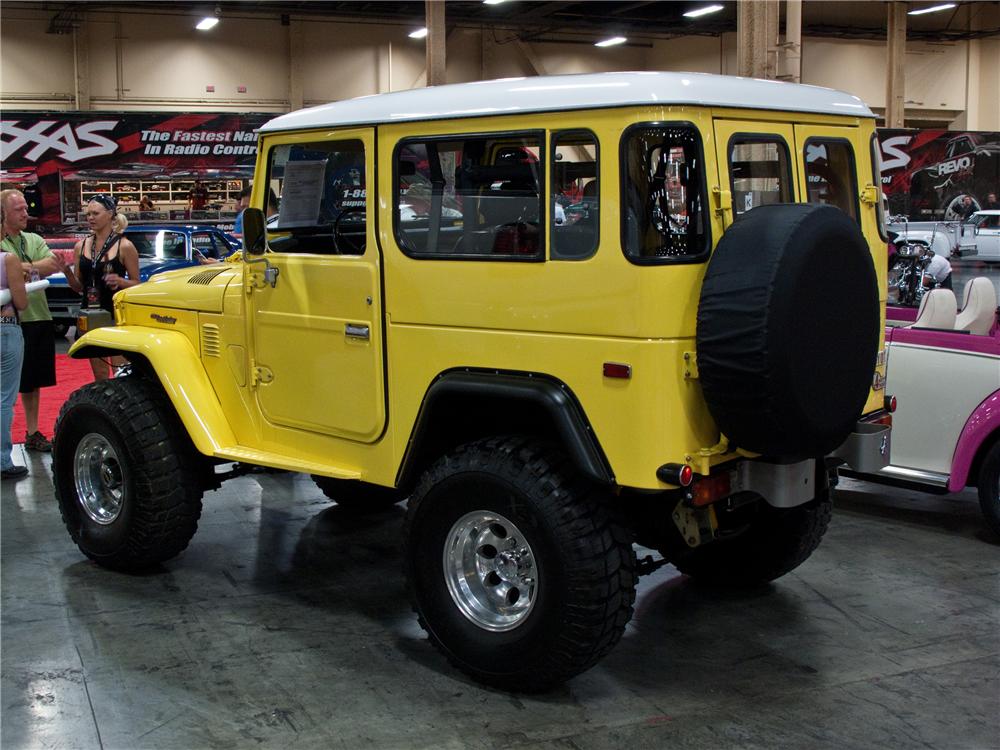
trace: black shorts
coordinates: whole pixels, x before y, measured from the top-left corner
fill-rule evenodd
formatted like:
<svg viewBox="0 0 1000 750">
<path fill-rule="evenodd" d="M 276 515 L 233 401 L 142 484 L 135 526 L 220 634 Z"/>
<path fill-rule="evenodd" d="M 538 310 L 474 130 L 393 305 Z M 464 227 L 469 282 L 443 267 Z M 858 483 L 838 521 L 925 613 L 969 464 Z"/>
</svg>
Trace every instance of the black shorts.
<svg viewBox="0 0 1000 750">
<path fill-rule="evenodd" d="M 42 387 L 54 386 L 56 382 L 55 361 L 55 337 L 53 320 L 44 321 L 24 322 L 21 325 L 24 341 L 24 357 L 20 380 L 20 393 L 27 393 Z"/>
</svg>

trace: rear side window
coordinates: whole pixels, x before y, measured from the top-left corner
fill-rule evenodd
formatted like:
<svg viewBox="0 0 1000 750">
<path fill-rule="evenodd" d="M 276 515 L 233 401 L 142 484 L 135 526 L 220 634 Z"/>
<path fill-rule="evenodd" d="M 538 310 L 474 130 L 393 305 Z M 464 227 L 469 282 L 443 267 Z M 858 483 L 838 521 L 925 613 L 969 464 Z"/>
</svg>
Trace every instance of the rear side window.
<svg viewBox="0 0 1000 750">
<path fill-rule="evenodd" d="M 125 236 L 136 246 L 138 257 L 166 259 L 186 259 L 186 239 L 183 233 L 160 230 L 161 231 L 128 231 Z"/>
<path fill-rule="evenodd" d="M 857 221 L 859 216 L 858 203 L 858 193 L 854 153 L 850 143 L 843 140 L 811 138 L 806 141 L 804 152 L 807 193 L 807 202 L 833 205 L 845 212 L 849 216 Z"/>
<path fill-rule="evenodd" d="M 551 190 L 552 212 L 551 257 L 555 259 L 576 260 L 588 258 L 597 250 L 599 233 L 598 143 L 595 135 L 589 131 L 563 131 L 552 136 Z"/>
<path fill-rule="evenodd" d="M 278 199 L 277 216 L 273 215 L 274 207 L 268 206 L 268 243 L 272 250 L 283 252 L 359 255 L 364 253 L 366 242 L 366 189 L 365 154 L 362 140 L 349 140 L 280 145 L 272 148 L 268 157 L 268 184 L 274 187 Z"/>
<path fill-rule="evenodd" d="M 776 203 L 789 203 L 793 201 L 792 180 L 788 147 L 782 139 L 776 137 L 742 136 L 738 135 L 731 139 L 729 149 L 729 164 L 734 220 L 758 206 Z"/>
<path fill-rule="evenodd" d="M 622 242 L 626 257 L 636 263 L 694 262 L 706 258 L 710 237 L 707 225 L 705 187 L 702 145 L 698 132 L 692 125 L 680 123 L 639 125 L 627 129 L 622 140 Z"/>
<path fill-rule="evenodd" d="M 544 233 L 542 223 L 544 193 L 541 189 L 544 162 L 542 133 L 500 133 L 449 138 L 404 141 L 397 147 L 395 159 L 395 226 L 397 242 L 406 254 L 419 258 L 501 260 L 544 260 Z"/>
</svg>

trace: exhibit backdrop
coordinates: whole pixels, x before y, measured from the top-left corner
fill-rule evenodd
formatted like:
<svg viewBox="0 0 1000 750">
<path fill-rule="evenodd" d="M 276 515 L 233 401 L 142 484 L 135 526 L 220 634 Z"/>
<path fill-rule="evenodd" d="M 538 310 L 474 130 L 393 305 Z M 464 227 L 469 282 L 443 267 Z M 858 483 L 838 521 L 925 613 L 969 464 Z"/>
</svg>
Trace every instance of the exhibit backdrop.
<svg viewBox="0 0 1000 750">
<path fill-rule="evenodd" d="M 881 147 L 882 188 L 888 199 L 890 214 L 907 216 L 912 220 L 959 219 L 964 196 L 969 195 L 977 209 L 986 207 L 989 194 L 996 194 L 1000 188 L 1000 132 L 972 132 L 937 130 L 907 130 L 879 129 L 878 136 Z"/>
<path fill-rule="evenodd" d="M 66 182 L 126 180 L 217 179 L 250 179 L 256 159 L 256 130 L 274 114 L 150 114 L 95 112 L 51 113 L 4 111 L 0 117 L 0 177 L 4 185 L 27 187 L 35 205 L 32 216 L 39 227 L 52 228 L 75 221 L 80 205 L 80 189 L 63 189 Z"/>
</svg>

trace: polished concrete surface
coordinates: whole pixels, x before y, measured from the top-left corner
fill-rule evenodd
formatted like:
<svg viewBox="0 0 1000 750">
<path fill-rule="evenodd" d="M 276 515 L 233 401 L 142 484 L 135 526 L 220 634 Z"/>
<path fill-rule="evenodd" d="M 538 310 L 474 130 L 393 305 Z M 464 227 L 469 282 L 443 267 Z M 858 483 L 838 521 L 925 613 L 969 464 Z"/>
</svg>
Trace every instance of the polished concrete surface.
<svg viewBox="0 0 1000 750">
<path fill-rule="evenodd" d="M 2 748 L 20 748 L 407 748 L 539 748 L 569 750 L 608 748 L 1000 748 L 1000 543 L 981 521 L 973 491 L 939 498 L 845 480 L 837 493 L 837 510 L 825 542 L 804 566 L 767 588 L 735 595 L 703 590 L 668 566 L 641 580 L 634 619 L 616 650 L 597 667 L 546 695 L 530 696 L 483 689 L 449 667 L 425 640 L 406 602 L 400 571 L 401 507 L 361 520 L 332 505 L 302 474 L 255 474 L 231 481 L 206 496 L 201 528 L 184 554 L 148 575 L 125 575 L 104 570 L 82 558 L 65 533 L 52 494 L 48 459 L 30 454 L 31 479 L 2 486 Z"/>
</svg>

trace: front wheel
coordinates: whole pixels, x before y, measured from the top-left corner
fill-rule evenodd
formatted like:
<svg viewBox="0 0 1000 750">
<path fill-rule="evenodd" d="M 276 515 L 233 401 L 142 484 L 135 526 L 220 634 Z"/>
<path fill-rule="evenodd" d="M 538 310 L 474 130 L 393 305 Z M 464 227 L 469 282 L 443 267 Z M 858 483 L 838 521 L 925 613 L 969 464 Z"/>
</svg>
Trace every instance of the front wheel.
<svg viewBox="0 0 1000 750">
<path fill-rule="evenodd" d="M 456 666 L 481 682 L 520 692 L 545 689 L 588 669 L 615 646 L 630 618 L 635 594 L 635 559 L 629 536 L 613 521 L 596 487 L 583 481 L 557 450 L 528 438 L 497 438 L 466 445 L 445 456 L 426 473 L 411 497 L 406 520 L 404 562 L 413 605 L 433 644 Z"/>
<path fill-rule="evenodd" d="M 1000 441 L 997 441 L 987 453 L 984 459 L 979 473 L 978 486 L 978 491 L 981 509 L 988 524 L 995 534 L 1000 535 Z"/>
<path fill-rule="evenodd" d="M 123 570 L 140 570 L 174 557 L 186 547 L 195 532 L 201 511 L 201 487 L 199 472 L 205 461 L 195 450 L 159 385 L 136 375 L 92 383 L 74 392 L 62 407 L 55 429 L 52 465 L 56 496 L 64 523 L 72 539 L 86 556 L 105 567 Z"/>
</svg>

